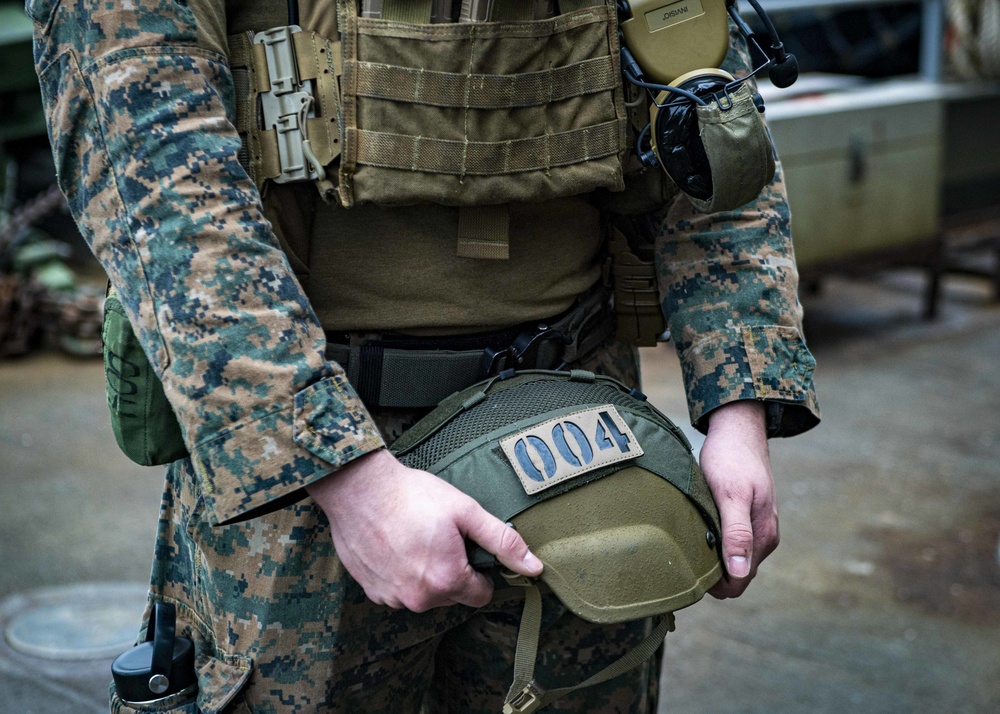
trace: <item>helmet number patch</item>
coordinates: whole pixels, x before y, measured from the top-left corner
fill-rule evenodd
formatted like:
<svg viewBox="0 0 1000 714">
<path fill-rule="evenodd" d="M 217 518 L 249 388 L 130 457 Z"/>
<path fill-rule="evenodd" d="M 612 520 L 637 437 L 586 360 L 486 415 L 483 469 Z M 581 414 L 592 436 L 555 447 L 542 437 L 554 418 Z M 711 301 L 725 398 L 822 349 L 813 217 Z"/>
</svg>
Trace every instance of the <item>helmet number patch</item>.
<svg viewBox="0 0 1000 714">
<path fill-rule="evenodd" d="M 605 466 L 641 456 L 644 452 L 625 421 L 614 406 L 607 405 L 579 411 L 538 424 L 501 440 L 501 447 L 528 495 L 537 493 L 557 484 Z"/>
</svg>

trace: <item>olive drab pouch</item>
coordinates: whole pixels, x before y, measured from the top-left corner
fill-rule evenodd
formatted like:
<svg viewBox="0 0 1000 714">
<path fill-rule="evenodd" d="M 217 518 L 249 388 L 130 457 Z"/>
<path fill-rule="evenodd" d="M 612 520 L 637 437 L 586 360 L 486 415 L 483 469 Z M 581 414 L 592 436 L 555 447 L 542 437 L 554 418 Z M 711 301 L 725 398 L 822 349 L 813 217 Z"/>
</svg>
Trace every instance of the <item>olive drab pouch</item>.
<svg viewBox="0 0 1000 714">
<path fill-rule="evenodd" d="M 696 109 L 700 135 L 711 172 L 712 195 L 704 200 L 689 196 L 692 203 L 698 210 L 706 214 L 735 209 L 757 198 L 774 177 L 775 163 L 772 143 L 763 119 L 754 102 L 750 88 L 744 85 L 728 95 L 729 106 L 724 109 L 714 101 Z"/>
<path fill-rule="evenodd" d="M 563 14 L 538 21 L 518 16 L 532 11 L 532 3 L 497 0 L 490 21 L 431 24 L 429 17 L 416 16 L 420 3 L 384 0 L 381 19 L 360 17 L 355 2 L 340 2 L 342 68 L 340 117 L 343 140 L 338 188 L 342 205 L 370 202 L 383 205 L 433 203 L 463 207 L 549 199 L 584 193 L 599 188 L 620 191 L 624 188 L 622 164 L 628 151 L 615 2 L 608 0 L 577 0 L 560 4 Z"/>
<path fill-rule="evenodd" d="M 184 444 L 180 427 L 165 394 L 161 383 L 145 355 L 116 293 L 112 287 L 105 301 L 102 335 L 107 398 L 113 432 L 119 447 L 131 460 L 141 465 L 150 466 L 166 464 L 186 456 L 188 452 Z"/>
</svg>

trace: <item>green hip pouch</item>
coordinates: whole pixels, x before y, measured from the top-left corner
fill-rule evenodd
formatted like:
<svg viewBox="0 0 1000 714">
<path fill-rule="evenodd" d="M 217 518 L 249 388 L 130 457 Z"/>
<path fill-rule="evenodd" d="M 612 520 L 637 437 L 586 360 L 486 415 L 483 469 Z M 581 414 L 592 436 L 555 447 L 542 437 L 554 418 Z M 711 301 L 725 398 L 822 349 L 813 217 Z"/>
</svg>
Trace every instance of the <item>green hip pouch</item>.
<svg viewBox="0 0 1000 714">
<path fill-rule="evenodd" d="M 184 444 L 180 427 L 165 394 L 161 383 L 141 347 L 116 292 L 111 288 L 105 302 L 102 331 L 104 364 L 107 400 L 113 433 L 120 448 L 131 460 L 141 465 L 150 466 L 166 464 L 184 457 L 189 453 Z"/>
</svg>

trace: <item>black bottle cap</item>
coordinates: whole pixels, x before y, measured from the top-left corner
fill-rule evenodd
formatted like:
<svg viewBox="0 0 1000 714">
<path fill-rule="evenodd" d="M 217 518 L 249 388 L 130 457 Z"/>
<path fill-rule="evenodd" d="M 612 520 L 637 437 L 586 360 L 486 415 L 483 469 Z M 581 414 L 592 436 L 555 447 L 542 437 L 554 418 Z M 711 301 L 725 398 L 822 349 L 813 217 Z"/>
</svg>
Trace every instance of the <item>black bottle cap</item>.
<svg viewBox="0 0 1000 714">
<path fill-rule="evenodd" d="M 174 644 L 172 665 L 167 676 L 167 688 L 161 692 L 154 692 L 149 685 L 154 674 L 151 670 L 153 651 L 153 643 L 145 642 L 123 653 L 112 663 L 112 673 L 118 696 L 126 702 L 142 702 L 163 698 L 188 688 L 197 682 L 194 660 L 194 648 L 190 638 L 176 637 Z"/>
<path fill-rule="evenodd" d="M 164 698 L 195 686 L 197 682 L 193 642 L 188 638 L 175 636 L 175 606 L 169 603 L 156 603 L 147 633 L 147 641 L 123 653 L 112 664 L 112 673 L 117 694 L 124 702 L 147 702 Z"/>
</svg>

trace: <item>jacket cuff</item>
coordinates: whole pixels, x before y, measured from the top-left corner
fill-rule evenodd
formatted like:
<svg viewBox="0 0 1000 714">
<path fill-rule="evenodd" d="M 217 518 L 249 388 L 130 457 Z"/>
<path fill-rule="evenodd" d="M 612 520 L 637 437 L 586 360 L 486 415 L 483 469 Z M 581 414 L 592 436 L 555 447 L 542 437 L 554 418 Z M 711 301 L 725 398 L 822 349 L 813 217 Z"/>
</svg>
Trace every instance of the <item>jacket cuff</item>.
<svg viewBox="0 0 1000 714">
<path fill-rule="evenodd" d="M 682 367 L 692 425 L 703 433 L 707 433 L 709 413 L 726 403 L 742 400 L 754 400 L 767 402 L 767 431 L 769 437 L 787 437 L 801 433 L 819 424 L 820 416 L 813 383 L 815 362 L 797 328 L 771 325 L 735 327 L 708 333 L 679 356 Z"/>
<path fill-rule="evenodd" d="M 192 455 L 192 460 L 205 497 L 208 518 L 213 525 L 245 520 L 278 509 L 305 496 L 303 487 L 324 477 L 353 460 L 385 446 L 383 439 L 360 399 L 343 376 L 331 376 L 296 393 L 293 407 L 277 410 L 258 419 L 241 424 L 197 445 Z"/>
</svg>

